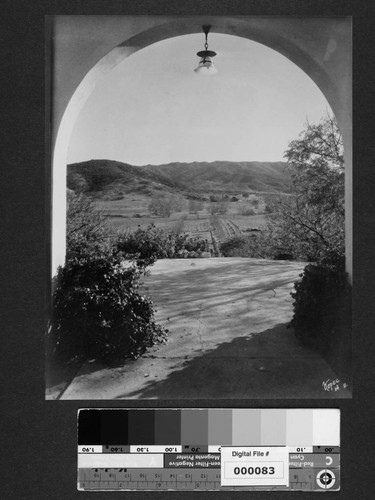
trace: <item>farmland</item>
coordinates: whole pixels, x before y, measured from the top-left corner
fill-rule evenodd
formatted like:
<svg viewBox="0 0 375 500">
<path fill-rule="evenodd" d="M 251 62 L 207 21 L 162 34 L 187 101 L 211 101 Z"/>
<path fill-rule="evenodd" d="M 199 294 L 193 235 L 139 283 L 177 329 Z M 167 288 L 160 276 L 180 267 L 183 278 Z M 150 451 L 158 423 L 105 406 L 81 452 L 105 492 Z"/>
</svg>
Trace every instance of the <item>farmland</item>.
<svg viewBox="0 0 375 500">
<path fill-rule="evenodd" d="M 218 246 L 230 239 L 241 236 L 255 236 L 260 228 L 266 224 L 266 214 L 270 211 L 275 200 L 282 196 L 289 196 L 288 188 L 290 179 L 284 162 L 228 162 L 222 161 L 210 162 L 174 163 L 162 165 L 135 166 L 113 160 L 91 160 L 86 162 L 68 165 L 67 183 L 70 190 L 87 194 L 95 203 L 98 208 L 107 215 L 109 224 L 116 230 L 123 232 L 133 232 L 138 228 L 145 228 L 152 224 L 169 232 L 182 233 L 208 241 L 216 256 Z"/>
<path fill-rule="evenodd" d="M 132 232 L 139 228 L 145 229 L 149 224 L 153 224 L 158 228 L 178 234 L 184 233 L 201 239 L 207 240 L 213 250 L 215 245 L 237 236 L 253 234 L 266 223 L 266 217 L 263 212 L 262 204 L 255 215 L 243 215 L 243 203 L 226 203 L 226 214 L 212 214 L 212 203 L 207 203 L 195 213 L 190 213 L 188 209 L 172 212 L 169 217 L 161 217 L 150 214 L 147 208 L 147 199 L 136 195 L 125 196 L 122 200 L 108 201 L 100 200 L 96 202 L 97 207 L 108 216 L 108 223 L 118 231 Z"/>
</svg>

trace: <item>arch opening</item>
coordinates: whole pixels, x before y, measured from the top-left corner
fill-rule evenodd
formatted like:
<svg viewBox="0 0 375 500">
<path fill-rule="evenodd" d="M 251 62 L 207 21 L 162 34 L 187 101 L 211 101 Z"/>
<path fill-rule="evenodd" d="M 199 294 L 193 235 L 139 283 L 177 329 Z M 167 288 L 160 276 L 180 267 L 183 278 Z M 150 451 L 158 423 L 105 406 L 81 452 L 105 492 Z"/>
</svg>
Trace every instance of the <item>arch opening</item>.
<svg viewBox="0 0 375 500">
<path fill-rule="evenodd" d="M 277 19 L 276 25 L 274 19 L 258 18 L 239 19 L 219 18 L 195 18 L 189 18 L 164 20 L 156 25 L 145 29 L 141 21 L 134 35 L 123 41 L 123 34 L 119 31 L 117 44 L 113 49 L 113 40 L 100 42 L 102 50 L 108 49 L 105 55 L 95 62 L 85 75 L 79 74 L 84 68 L 75 67 L 76 79 L 81 82 L 65 90 L 67 106 L 60 106 L 61 121 L 57 113 L 58 130 L 54 129 L 55 141 L 53 159 L 53 192 L 52 253 L 52 275 L 58 265 L 62 265 L 65 259 L 66 167 L 69 143 L 72 131 L 80 111 L 98 83 L 118 64 L 139 50 L 160 41 L 183 35 L 202 32 L 202 24 L 211 24 L 213 32 L 242 37 L 265 45 L 279 52 L 301 68 L 318 86 L 328 101 L 336 117 L 343 136 L 345 156 L 346 180 L 346 248 L 347 270 L 351 275 L 351 242 L 352 238 L 351 213 L 351 124 L 350 83 L 350 57 L 347 52 L 348 44 L 347 29 L 343 31 L 340 24 L 332 32 L 332 22 L 324 25 L 321 31 L 322 38 L 317 37 L 318 42 L 312 43 L 310 35 L 317 27 L 316 20 L 307 24 L 300 21 L 294 27 L 293 38 L 293 20 Z M 93 54 L 96 44 L 94 40 L 93 45 Z"/>
</svg>

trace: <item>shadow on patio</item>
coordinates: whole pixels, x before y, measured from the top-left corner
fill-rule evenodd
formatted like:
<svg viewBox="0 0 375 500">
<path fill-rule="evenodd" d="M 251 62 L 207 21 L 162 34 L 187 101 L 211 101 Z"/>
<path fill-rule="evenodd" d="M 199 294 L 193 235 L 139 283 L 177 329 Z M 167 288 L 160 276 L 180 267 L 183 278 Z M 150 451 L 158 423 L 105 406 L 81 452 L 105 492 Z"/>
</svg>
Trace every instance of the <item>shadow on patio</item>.
<svg viewBox="0 0 375 500">
<path fill-rule="evenodd" d="M 182 365 L 177 361 L 164 380 L 153 379 L 152 372 L 142 388 L 132 392 L 125 391 L 117 395 L 115 399 L 132 399 L 217 398 L 302 398 L 349 397 L 343 391 L 332 393 L 325 392 L 322 386 L 324 380 L 336 377 L 321 357 L 312 351 L 298 344 L 291 330 L 287 329 L 285 324 L 280 324 L 271 329 L 244 337 L 236 338 L 229 342 L 225 342 L 200 356 L 185 360 Z"/>
</svg>

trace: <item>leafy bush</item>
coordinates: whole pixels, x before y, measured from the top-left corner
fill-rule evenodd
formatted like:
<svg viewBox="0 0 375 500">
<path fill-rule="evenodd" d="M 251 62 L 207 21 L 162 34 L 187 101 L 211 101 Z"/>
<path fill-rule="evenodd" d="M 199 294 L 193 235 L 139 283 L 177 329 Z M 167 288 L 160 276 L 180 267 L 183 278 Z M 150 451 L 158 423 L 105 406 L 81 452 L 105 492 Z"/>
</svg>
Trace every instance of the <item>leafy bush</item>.
<svg viewBox="0 0 375 500">
<path fill-rule="evenodd" d="M 207 240 L 203 240 L 197 237 L 190 237 L 184 234 L 176 238 L 176 253 L 178 254 L 179 251 L 183 251 L 185 250 L 189 252 L 209 252 L 209 245 Z"/>
<path fill-rule="evenodd" d="M 158 258 L 178 258 L 185 252 L 209 252 L 209 246 L 207 241 L 196 238 L 191 238 L 185 233 L 183 234 L 169 233 L 157 227 L 151 223 L 146 229 L 139 228 L 135 233 L 119 235 L 116 245 L 118 251 L 130 256 L 136 257 L 139 262 L 146 262 L 146 264 L 151 264 Z"/>
<path fill-rule="evenodd" d="M 248 206 L 243 206 L 245 207 L 241 207 L 240 211 L 241 215 L 248 216 L 256 215 L 256 213 L 254 209 L 253 208 Z"/>
<path fill-rule="evenodd" d="M 153 305 L 150 299 L 141 295 L 138 291 L 141 276 L 145 273 L 147 263 L 143 261 L 124 263 L 125 254 L 118 251 L 114 235 L 108 227 L 104 216 L 95 207 L 94 203 L 82 194 L 69 193 L 68 198 L 67 227 L 67 253 L 65 267 L 60 267 L 54 281 L 52 324 L 49 347 L 59 359 L 68 360 L 77 356 L 81 358 L 96 358 L 105 361 L 119 360 L 128 357 L 136 358 L 155 343 L 165 341 L 167 331 L 155 323 Z"/>
<path fill-rule="evenodd" d="M 128 255 L 132 255 L 141 260 L 149 264 L 155 262 L 157 258 L 171 258 L 175 252 L 174 242 L 172 236 L 167 234 L 165 231 L 157 228 L 154 224 L 150 224 L 146 229 L 139 228 L 133 233 L 119 233 L 116 244 L 117 250 Z"/>
<path fill-rule="evenodd" d="M 165 341 L 167 331 L 155 323 L 152 301 L 138 293 L 138 287 L 143 270 L 134 265 L 126 267 L 120 257 L 112 254 L 105 256 L 94 256 L 68 261 L 65 266 L 59 269 L 57 277 L 57 286 L 54 293 L 53 327 L 52 331 L 56 353 L 66 359 L 76 356 L 82 356 L 87 359 L 94 358 L 106 361 L 122 360 L 127 357 L 137 358 L 149 347 L 156 343 Z"/>
<path fill-rule="evenodd" d="M 294 299 L 294 313 L 291 325 L 295 330 L 296 337 L 304 343 L 319 350 L 324 354 L 331 354 L 339 344 L 346 344 L 349 351 L 351 303 L 351 288 L 348 282 L 343 259 L 339 256 L 330 256 L 318 264 L 309 264 L 300 275 L 302 279 L 294 284 L 295 290 L 291 295 Z"/>
<path fill-rule="evenodd" d="M 274 254 L 273 249 L 269 247 L 264 243 L 261 231 L 257 231 L 256 236 L 254 233 L 250 236 L 237 236 L 223 242 L 220 246 L 220 252 L 225 257 L 237 257 L 260 258 L 267 258 L 271 259 L 274 258 Z"/>
<path fill-rule="evenodd" d="M 225 257 L 252 257 L 253 255 L 250 239 L 247 237 L 241 236 L 239 237 L 235 237 L 222 243 L 220 246 L 220 250 L 221 254 Z"/>
</svg>

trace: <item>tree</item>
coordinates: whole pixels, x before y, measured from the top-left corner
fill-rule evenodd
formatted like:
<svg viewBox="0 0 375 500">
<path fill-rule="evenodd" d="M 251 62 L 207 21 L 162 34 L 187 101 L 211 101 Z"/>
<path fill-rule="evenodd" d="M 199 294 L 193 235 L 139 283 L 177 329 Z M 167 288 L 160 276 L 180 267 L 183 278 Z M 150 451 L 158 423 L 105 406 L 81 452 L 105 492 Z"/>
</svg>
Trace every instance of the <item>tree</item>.
<svg viewBox="0 0 375 500">
<path fill-rule="evenodd" d="M 153 197 L 148 207 L 151 214 L 161 217 L 170 217 L 172 209 L 173 203 L 173 201 L 171 197 L 170 198 L 164 197 Z"/>
<path fill-rule="evenodd" d="M 305 129 L 297 140 L 292 141 L 284 155 L 288 162 L 288 167 L 291 173 L 293 187 L 297 196 L 302 196 L 305 202 L 312 206 L 320 206 L 331 212 L 336 212 L 344 217 L 344 163 L 342 138 L 334 117 L 328 115 L 317 125 L 310 125 L 307 121 Z"/>
<path fill-rule="evenodd" d="M 220 202 L 211 202 L 209 208 L 211 215 L 223 215 L 227 213 L 228 209 L 228 205 L 226 202 L 222 201 Z"/>
<path fill-rule="evenodd" d="M 291 177 L 291 195 L 277 198 L 272 204 L 267 226 L 258 242 L 267 245 L 273 248 L 273 253 L 290 253 L 297 259 L 312 260 L 317 261 L 332 256 L 339 257 L 344 255 L 344 166 L 342 138 L 335 119 L 328 115 L 318 125 L 312 125 L 307 122 L 305 128 L 297 139 L 290 143 L 284 155 L 288 162 L 288 167 Z"/>
<path fill-rule="evenodd" d="M 72 191 L 68 191 L 67 198 L 67 231 L 66 236 L 67 250 L 66 259 L 80 258 L 81 256 L 89 254 L 100 254 L 108 250 L 110 243 L 112 232 L 107 224 L 107 218 L 103 212 L 97 209 L 94 202 L 88 197 L 81 193 L 77 194 Z"/>
</svg>

